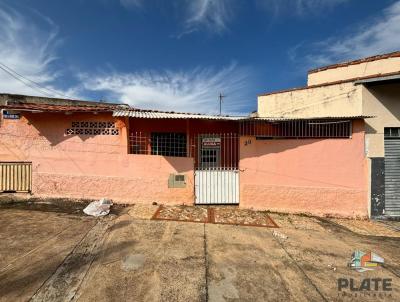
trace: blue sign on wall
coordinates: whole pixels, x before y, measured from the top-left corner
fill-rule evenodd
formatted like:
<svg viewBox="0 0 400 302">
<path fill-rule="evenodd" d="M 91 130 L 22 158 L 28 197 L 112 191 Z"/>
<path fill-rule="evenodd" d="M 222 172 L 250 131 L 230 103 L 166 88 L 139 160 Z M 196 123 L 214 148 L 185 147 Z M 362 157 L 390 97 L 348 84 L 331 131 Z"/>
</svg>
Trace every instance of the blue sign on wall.
<svg viewBox="0 0 400 302">
<path fill-rule="evenodd" d="M 20 119 L 20 114 L 18 113 L 12 113 L 7 111 L 3 111 L 3 118 L 6 119 Z"/>
</svg>

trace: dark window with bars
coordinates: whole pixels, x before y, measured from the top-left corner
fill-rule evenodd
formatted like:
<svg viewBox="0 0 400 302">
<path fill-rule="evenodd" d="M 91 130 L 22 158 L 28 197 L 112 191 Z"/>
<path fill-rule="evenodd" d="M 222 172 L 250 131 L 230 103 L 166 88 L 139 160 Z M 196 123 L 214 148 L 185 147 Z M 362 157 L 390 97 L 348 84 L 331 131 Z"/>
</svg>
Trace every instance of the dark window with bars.
<svg viewBox="0 0 400 302">
<path fill-rule="evenodd" d="M 399 138 L 400 136 L 400 128 L 398 127 L 385 127 L 384 130 L 384 136 L 387 138 Z"/>
<path fill-rule="evenodd" d="M 154 155 L 170 156 L 179 157 L 187 157 L 187 138 L 185 133 L 158 133 L 153 132 L 151 135 L 151 154 Z"/>
<path fill-rule="evenodd" d="M 240 134 L 245 135 L 256 136 L 264 139 L 267 138 L 350 138 L 352 133 L 351 120 L 294 120 L 292 121 L 279 121 L 275 122 L 267 121 L 245 121 L 240 124 Z"/>
</svg>

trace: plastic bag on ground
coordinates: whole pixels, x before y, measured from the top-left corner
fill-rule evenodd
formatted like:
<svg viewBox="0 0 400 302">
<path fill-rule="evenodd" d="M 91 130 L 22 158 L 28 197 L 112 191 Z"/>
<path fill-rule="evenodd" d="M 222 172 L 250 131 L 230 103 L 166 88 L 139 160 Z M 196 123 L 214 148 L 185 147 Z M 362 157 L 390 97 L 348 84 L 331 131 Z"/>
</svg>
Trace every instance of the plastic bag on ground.
<svg viewBox="0 0 400 302">
<path fill-rule="evenodd" d="M 110 212 L 110 208 L 113 204 L 111 200 L 103 198 L 102 199 L 90 203 L 83 211 L 85 214 L 97 217 L 105 216 L 106 215 Z"/>
</svg>

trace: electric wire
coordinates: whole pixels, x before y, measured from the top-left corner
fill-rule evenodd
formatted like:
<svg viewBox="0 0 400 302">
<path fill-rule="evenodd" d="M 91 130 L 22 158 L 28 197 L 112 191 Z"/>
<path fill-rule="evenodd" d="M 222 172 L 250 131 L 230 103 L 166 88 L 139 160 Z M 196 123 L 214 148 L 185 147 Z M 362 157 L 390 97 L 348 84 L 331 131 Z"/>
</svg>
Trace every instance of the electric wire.
<svg viewBox="0 0 400 302">
<path fill-rule="evenodd" d="M 6 69 L 1 66 L 0 67 L 1 71 L 2 70 L 15 79 L 20 82 L 24 84 L 34 90 L 48 97 L 52 97 L 51 95 L 41 90 L 34 86 L 30 85 L 22 80 Z"/>
<path fill-rule="evenodd" d="M 57 91 L 51 88 L 43 86 L 37 82 L 30 79 L 24 76 L 18 72 L 1 62 L 0 63 L 0 69 L 2 70 L 17 80 L 29 87 L 49 97 L 54 97 L 54 94 L 55 95 L 61 96 L 69 99 L 73 99 L 67 95 Z"/>
</svg>

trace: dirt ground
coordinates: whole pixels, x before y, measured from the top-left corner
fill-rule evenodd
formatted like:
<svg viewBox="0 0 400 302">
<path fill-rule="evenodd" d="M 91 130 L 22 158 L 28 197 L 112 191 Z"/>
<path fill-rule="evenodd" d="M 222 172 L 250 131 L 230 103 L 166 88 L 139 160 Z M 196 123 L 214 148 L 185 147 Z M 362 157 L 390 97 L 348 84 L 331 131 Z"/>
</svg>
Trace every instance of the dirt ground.
<svg viewBox="0 0 400 302">
<path fill-rule="evenodd" d="M 115 208 L 107 217 L 95 219 L 82 214 L 83 204 L 56 201 L 0 204 L 0 301 L 245 301 L 400 301 L 400 222 L 385 223 L 372 221 L 321 218 L 271 213 L 269 215 L 280 228 L 275 228 L 169 221 L 156 221 L 151 219 L 158 207 L 139 205 Z M 373 271 L 361 273 L 351 270 L 347 265 L 355 249 L 366 251 L 371 250 L 385 259 L 385 265 Z M 391 291 L 338 291 L 338 278 L 352 279 L 357 288 L 363 279 L 380 278 L 391 279 Z"/>
</svg>

